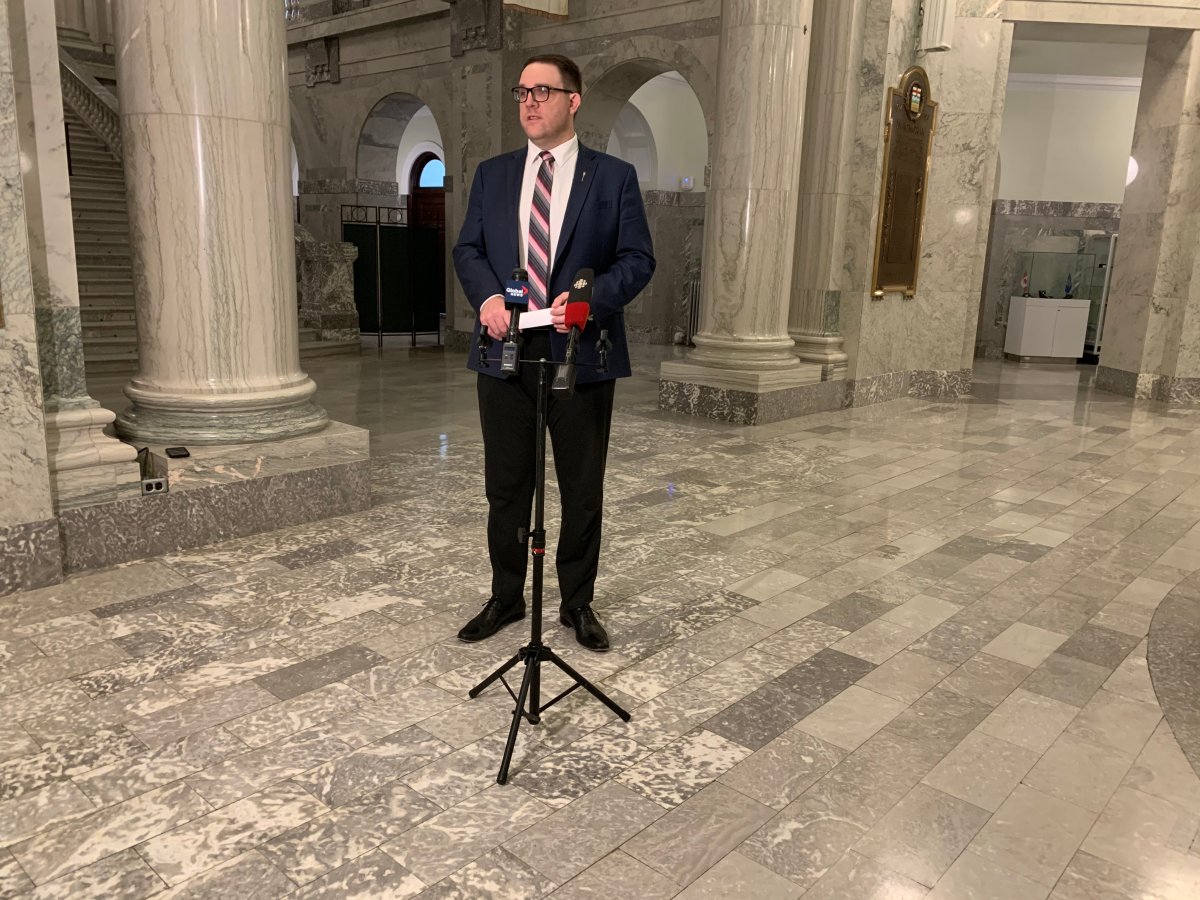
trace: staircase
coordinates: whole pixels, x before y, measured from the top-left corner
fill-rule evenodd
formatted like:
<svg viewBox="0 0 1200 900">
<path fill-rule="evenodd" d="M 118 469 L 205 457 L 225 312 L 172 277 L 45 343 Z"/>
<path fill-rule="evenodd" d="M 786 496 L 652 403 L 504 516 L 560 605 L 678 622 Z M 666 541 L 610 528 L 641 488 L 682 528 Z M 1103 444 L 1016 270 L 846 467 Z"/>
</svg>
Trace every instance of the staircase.
<svg viewBox="0 0 1200 900">
<path fill-rule="evenodd" d="M 70 181 L 85 360 L 87 375 L 136 372 L 138 355 L 133 293 L 129 225 L 122 165 L 88 126 L 69 107 L 64 110 L 69 139 Z"/>
<path fill-rule="evenodd" d="M 132 374 L 138 370 L 138 347 L 132 276 L 131 240 L 123 166 L 113 150 L 119 152 L 119 127 L 107 69 L 83 66 L 60 48 L 64 96 L 64 117 L 68 135 L 70 183 L 86 375 Z M 356 355 L 361 352 L 360 340 L 320 341 L 314 329 L 299 329 L 299 346 L 301 359 L 342 354 Z M 81 108 L 89 118 L 87 122 L 77 111 Z"/>
</svg>

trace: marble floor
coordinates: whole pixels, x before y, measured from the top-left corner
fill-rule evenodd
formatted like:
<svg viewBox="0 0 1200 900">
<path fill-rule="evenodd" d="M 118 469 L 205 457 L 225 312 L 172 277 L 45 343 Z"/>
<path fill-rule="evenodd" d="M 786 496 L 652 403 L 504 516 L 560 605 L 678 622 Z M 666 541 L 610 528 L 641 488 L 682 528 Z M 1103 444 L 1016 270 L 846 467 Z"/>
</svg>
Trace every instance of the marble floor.
<svg viewBox="0 0 1200 900">
<path fill-rule="evenodd" d="M 573 694 L 521 733 L 510 785 L 494 784 L 511 702 L 499 688 L 469 702 L 465 691 L 523 642 L 519 625 L 480 645 L 460 645 L 453 633 L 486 596 L 485 514 L 473 382 L 452 354 L 394 349 L 308 365 L 333 417 L 372 428 L 375 504 L 371 511 L 127 565 L 0 601 L 0 897 L 209 898 L 798 898 L 809 900 L 1167 900 L 1200 897 L 1200 799 L 1197 659 L 1200 581 L 1200 411 L 1164 411 L 1091 390 L 1089 369 L 980 365 L 973 398 L 942 402 L 914 399 L 749 428 L 666 415 L 655 410 L 655 364 L 672 350 L 639 350 L 637 375 L 619 389 L 608 482 L 606 547 L 597 607 L 614 636 L 611 653 L 587 654 L 556 624 L 548 641 L 634 714 L 626 725 L 584 694 Z M 117 406 L 116 383 L 92 385 L 98 399 Z"/>
</svg>

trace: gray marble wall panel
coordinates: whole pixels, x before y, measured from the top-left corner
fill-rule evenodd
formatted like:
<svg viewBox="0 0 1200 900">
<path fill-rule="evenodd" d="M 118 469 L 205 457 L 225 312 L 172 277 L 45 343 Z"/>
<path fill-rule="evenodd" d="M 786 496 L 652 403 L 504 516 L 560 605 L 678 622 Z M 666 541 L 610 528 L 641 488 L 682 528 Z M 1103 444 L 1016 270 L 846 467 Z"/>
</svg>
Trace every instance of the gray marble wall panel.
<svg viewBox="0 0 1200 900">
<path fill-rule="evenodd" d="M 1121 209 L 1119 204 L 1089 203 L 997 199 L 992 207 L 991 227 L 983 279 L 983 289 L 975 347 L 975 357 L 994 359 L 1002 358 L 1010 297 L 1020 293 L 1017 254 L 1027 251 L 1083 252 L 1091 239 L 1119 232 Z"/>
<path fill-rule="evenodd" d="M 359 252 L 353 244 L 315 241 L 303 226 L 296 225 L 296 251 L 297 295 L 301 328 L 316 329 L 319 341 L 346 340 L 357 340 L 359 336 L 359 318 L 354 296 L 353 263 Z"/>
<path fill-rule="evenodd" d="M 655 276 L 639 297 L 624 310 L 627 335 L 632 342 L 669 344 L 678 342 L 677 338 L 688 334 L 688 318 L 690 310 L 690 284 L 700 279 L 705 203 L 705 193 L 646 191 L 644 197 L 657 263 Z"/>
<path fill-rule="evenodd" d="M 56 554 L 49 550 L 51 543 L 57 547 L 57 534 L 50 535 L 52 513 L 47 450 L 43 419 L 42 388 L 37 347 L 37 328 L 24 203 L 7 4 L 0 4 L 0 297 L 4 322 L 0 330 L 0 499 L 0 594 L 36 583 L 49 583 L 60 577 Z"/>
<path fill-rule="evenodd" d="M 62 579 L 62 563 L 59 529 L 57 520 L 50 520 L 0 527 L 0 596 L 19 591 L 28 590 L 56 583 Z"/>
<path fill-rule="evenodd" d="M 359 511 L 370 507 L 370 483 L 369 460 L 330 466 L 101 505 L 63 510 L 60 516 L 66 571 L 101 567 Z"/>
</svg>

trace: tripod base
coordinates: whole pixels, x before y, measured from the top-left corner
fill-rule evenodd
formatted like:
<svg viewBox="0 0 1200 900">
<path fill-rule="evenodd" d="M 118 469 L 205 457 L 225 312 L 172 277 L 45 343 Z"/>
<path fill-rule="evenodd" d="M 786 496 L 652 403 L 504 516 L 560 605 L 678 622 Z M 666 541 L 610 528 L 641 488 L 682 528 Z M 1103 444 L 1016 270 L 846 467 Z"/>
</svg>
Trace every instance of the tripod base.
<svg viewBox="0 0 1200 900">
<path fill-rule="evenodd" d="M 503 684 L 515 701 L 513 718 L 496 782 L 502 785 L 506 783 L 518 733 L 522 718 L 535 725 L 540 722 L 541 713 L 581 687 L 591 694 L 624 721 L 630 721 L 630 714 L 553 652 L 550 647 L 539 643 L 531 643 L 519 649 L 515 655 L 467 693 L 473 700 L 498 679 Z M 544 704 L 539 705 L 540 685 L 540 667 L 543 661 L 551 662 L 573 680 L 574 684 Z M 518 692 L 515 694 L 503 676 L 520 662 L 524 662 L 526 669 Z"/>
</svg>

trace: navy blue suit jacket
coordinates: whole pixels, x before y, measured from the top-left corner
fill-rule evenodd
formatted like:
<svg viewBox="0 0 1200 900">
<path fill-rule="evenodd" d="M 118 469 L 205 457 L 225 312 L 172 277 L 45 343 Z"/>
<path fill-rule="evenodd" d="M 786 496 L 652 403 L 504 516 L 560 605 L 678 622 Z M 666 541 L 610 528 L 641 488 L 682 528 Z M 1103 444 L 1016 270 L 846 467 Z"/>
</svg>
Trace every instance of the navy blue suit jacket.
<svg viewBox="0 0 1200 900">
<path fill-rule="evenodd" d="M 622 311 L 649 282 L 655 267 L 651 239 L 635 170 L 629 163 L 579 145 L 574 177 L 550 276 L 548 300 L 568 290 L 577 270 L 591 267 L 595 272 L 590 321 L 581 338 L 577 358 L 580 365 L 576 378 L 583 383 L 631 375 Z M 485 160 L 476 169 L 463 226 L 453 253 L 456 272 L 469 301 L 477 312 L 490 295 L 503 294 L 505 283 L 519 263 L 519 201 L 528 147 Z M 595 345 L 601 329 L 607 329 L 612 345 L 606 374 L 593 368 L 598 361 Z M 551 330 L 552 353 L 557 361 L 564 357 L 568 335 Z M 501 378 L 498 361 L 480 369 L 477 352 L 471 349 L 468 368 Z M 472 339 L 472 349 L 478 342 L 480 324 L 477 316 Z M 500 356 L 498 344 L 489 356 Z M 554 191 L 563 189 L 556 181 Z"/>
</svg>

